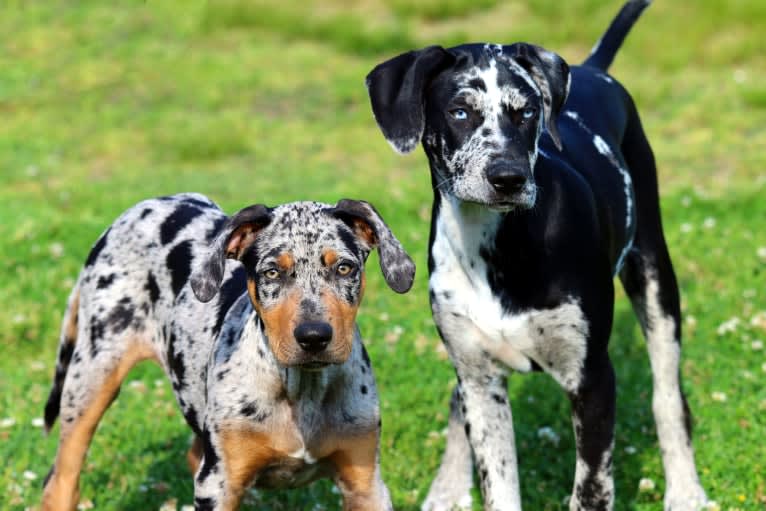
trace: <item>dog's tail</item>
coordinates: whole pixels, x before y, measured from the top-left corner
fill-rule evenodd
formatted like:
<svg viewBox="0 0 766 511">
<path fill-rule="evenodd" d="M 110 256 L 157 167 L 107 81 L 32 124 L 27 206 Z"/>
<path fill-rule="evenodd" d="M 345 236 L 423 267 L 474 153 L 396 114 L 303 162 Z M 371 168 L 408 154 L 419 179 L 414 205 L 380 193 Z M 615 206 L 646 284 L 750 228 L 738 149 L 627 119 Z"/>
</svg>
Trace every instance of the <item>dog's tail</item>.
<svg viewBox="0 0 766 511">
<path fill-rule="evenodd" d="M 607 71 L 626 36 L 643 11 L 651 2 L 651 0 L 630 0 L 625 3 L 620 11 L 601 38 L 596 44 L 587 58 L 584 62 L 583 65 L 597 68 L 602 71 Z"/>
<path fill-rule="evenodd" d="M 69 364 L 73 354 L 77 338 L 78 326 L 78 314 L 80 298 L 80 283 L 78 279 L 69 297 L 67 308 L 63 318 L 58 349 L 55 373 L 51 390 L 45 406 L 44 417 L 46 433 L 50 431 L 59 414 L 62 391 Z"/>
</svg>

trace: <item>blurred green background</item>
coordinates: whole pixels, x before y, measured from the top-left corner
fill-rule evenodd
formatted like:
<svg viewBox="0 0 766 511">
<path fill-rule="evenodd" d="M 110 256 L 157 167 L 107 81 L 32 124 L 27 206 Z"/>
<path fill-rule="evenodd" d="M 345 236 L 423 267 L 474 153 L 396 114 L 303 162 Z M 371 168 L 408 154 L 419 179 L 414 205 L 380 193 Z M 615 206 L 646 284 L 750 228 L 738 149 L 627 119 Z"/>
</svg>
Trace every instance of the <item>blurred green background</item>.
<svg viewBox="0 0 766 511">
<path fill-rule="evenodd" d="M 257 202 L 272 204 L 308 198 L 332 203 L 345 196 L 373 201 L 420 267 L 413 292 L 399 297 L 385 288 L 373 257 L 368 264 L 369 285 L 359 322 L 372 356 L 381 392 L 384 431 L 382 442 L 383 473 L 399 510 L 418 510 L 443 451 L 449 392 L 455 377 L 433 327 L 427 302 L 426 250 L 431 193 L 426 161 L 421 152 L 397 157 L 379 133 L 369 109 L 363 77 L 378 62 L 415 47 L 473 41 L 530 41 L 558 52 L 572 64 L 581 61 L 620 7 L 620 1 L 470 0 L 252 1 L 10 1 L 0 5 L 0 454 L 0 509 L 23 510 L 38 505 L 41 483 L 54 457 L 57 432 L 44 438 L 39 421 L 52 376 L 59 324 L 67 294 L 94 239 L 120 212 L 144 198 L 183 191 L 204 192 L 230 211 Z M 766 51 L 766 2 L 751 0 L 658 1 L 647 10 L 628 38 L 610 71 L 634 94 L 658 159 L 666 233 L 683 291 L 685 388 L 696 419 L 695 437 L 698 465 L 705 488 L 723 510 L 766 510 L 766 350 Z M 183 456 L 190 438 L 160 369 L 148 364 L 134 369 L 96 435 L 82 480 L 82 507 L 113 510 L 174 509 L 191 504 L 193 487 Z M 618 510 L 661 510 L 664 485 L 650 405 L 651 379 L 644 343 L 625 298 L 619 294 L 611 350 L 620 383 L 615 457 Z M 526 510 L 565 510 L 575 463 L 567 399 L 550 378 L 537 374 L 509 378 Z M 249 494 L 247 510 L 340 509 L 339 496 L 327 482 L 303 490 Z M 537 435 L 546 426 L 561 437 L 557 446 Z M 638 491 L 641 478 L 653 480 L 654 490 Z"/>
</svg>

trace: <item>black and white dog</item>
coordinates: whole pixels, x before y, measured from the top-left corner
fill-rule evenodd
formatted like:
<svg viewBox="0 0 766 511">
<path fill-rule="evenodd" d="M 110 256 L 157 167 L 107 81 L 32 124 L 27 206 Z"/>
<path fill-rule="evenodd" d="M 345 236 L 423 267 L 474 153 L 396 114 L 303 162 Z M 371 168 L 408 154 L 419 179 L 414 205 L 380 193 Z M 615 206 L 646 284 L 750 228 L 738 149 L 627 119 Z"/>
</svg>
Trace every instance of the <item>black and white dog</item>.
<svg viewBox="0 0 766 511">
<path fill-rule="evenodd" d="M 625 36 L 649 0 L 631 0 L 626 4 L 582 66 L 570 68 L 560 56 L 532 44 L 469 44 L 447 49 L 437 46 L 407 52 L 377 66 L 366 78 L 375 117 L 385 137 L 398 152 L 410 152 L 421 140 L 431 168 L 434 199 L 429 248 L 430 296 L 434 319 L 455 367 L 459 381 L 452 398 L 446 453 L 423 509 L 440 510 L 469 507 L 472 482 L 471 451 L 480 476 L 485 509 L 520 510 L 521 504 L 511 412 L 507 400 L 506 377 L 509 371 L 545 370 L 564 388 L 570 398 L 578 454 L 570 510 L 610 510 L 614 504 L 612 454 L 614 442 L 615 378 L 607 347 L 613 320 L 614 278 L 618 274 L 643 326 L 653 372 L 653 406 L 667 483 L 664 504 L 667 511 L 699 510 L 708 501 L 696 471 L 690 433 L 690 415 L 679 381 L 681 323 L 678 288 L 662 231 L 654 158 L 633 101 L 624 88 L 606 72 Z"/>
</svg>

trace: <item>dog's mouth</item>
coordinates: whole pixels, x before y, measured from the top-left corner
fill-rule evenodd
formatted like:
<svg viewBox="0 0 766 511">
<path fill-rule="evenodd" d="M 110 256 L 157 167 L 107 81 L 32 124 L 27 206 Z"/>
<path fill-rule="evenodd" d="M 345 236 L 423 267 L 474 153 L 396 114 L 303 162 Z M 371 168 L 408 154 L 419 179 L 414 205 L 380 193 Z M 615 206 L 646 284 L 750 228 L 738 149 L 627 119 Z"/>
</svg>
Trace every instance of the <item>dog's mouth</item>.
<svg viewBox="0 0 766 511">
<path fill-rule="evenodd" d="M 310 362 L 302 363 L 295 365 L 302 370 L 315 372 L 319 371 L 332 364 L 328 362 L 315 361 Z"/>
</svg>

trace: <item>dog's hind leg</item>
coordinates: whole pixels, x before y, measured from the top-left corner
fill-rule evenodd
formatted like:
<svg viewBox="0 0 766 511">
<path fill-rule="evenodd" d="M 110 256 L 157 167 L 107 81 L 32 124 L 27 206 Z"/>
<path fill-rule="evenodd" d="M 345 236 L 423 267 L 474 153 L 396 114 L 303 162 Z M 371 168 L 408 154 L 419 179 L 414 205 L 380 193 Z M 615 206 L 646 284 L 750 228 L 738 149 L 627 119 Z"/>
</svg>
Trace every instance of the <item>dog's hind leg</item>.
<svg viewBox="0 0 766 511">
<path fill-rule="evenodd" d="M 680 382 L 681 325 L 679 290 L 662 231 L 654 157 L 642 129 L 638 115 L 633 111 L 627 128 L 622 150 L 632 174 L 637 199 L 638 223 L 633 249 L 629 252 L 620 275 L 624 287 L 639 318 L 647 343 L 653 377 L 653 396 L 652 405 L 661 451 L 666 481 L 664 507 L 666 511 L 691 511 L 700 509 L 707 499 L 698 477 L 691 440 L 691 416 Z"/>
<path fill-rule="evenodd" d="M 133 332 L 125 332 L 118 336 L 104 338 L 114 326 L 104 325 L 89 316 L 87 326 L 82 324 L 82 317 L 78 323 L 78 316 L 71 308 L 79 305 L 79 300 L 70 300 L 70 307 L 65 318 L 64 333 L 76 334 L 76 339 L 70 336 L 63 340 L 73 347 L 68 353 L 68 367 L 63 367 L 61 373 L 57 372 L 50 398 L 46 407 L 46 419 L 50 428 L 60 408 L 61 423 L 59 444 L 54 464 L 45 482 L 41 508 L 46 511 L 76 509 L 79 498 L 79 478 L 89 444 L 101 417 L 118 393 L 122 381 L 128 372 L 137 362 L 155 356 L 152 348 Z M 97 347 L 96 336 L 100 341 Z"/>
<path fill-rule="evenodd" d="M 471 448 L 465 430 L 465 420 L 461 409 L 463 405 L 458 385 L 453 390 L 450 405 L 450 413 L 447 432 L 446 447 L 438 473 L 430 488 L 428 495 L 422 507 L 422 511 L 445 511 L 471 509 L 472 500 L 471 491 L 473 484 L 473 465 Z"/>
</svg>

